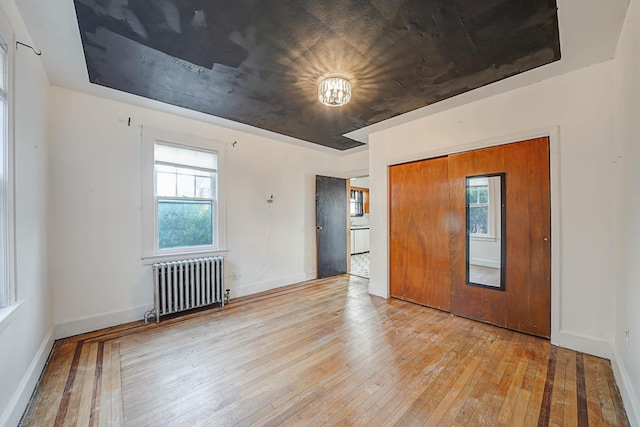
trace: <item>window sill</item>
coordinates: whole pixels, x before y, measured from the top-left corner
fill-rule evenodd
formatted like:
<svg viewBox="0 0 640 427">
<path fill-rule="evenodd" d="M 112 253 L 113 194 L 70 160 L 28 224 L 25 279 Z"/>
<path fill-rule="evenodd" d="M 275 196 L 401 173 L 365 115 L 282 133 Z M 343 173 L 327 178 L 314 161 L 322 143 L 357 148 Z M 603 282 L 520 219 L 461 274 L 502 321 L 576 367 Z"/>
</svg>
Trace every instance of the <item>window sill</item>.
<svg viewBox="0 0 640 427">
<path fill-rule="evenodd" d="M 25 300 L 20 300 L 6 307 L 0 308 L 0 334 L 2 334 L 7 327 L 11 324 L 14 318 L 18 308 L 23 304 Z"/>
<path fill-rule="evenodd" d="M 166 262 L 178 260 L 215 256 L 226 255 L 230 250 L 213 250 L 211 251 L 189 252 L 155 255 L 142 257 L 142 261 L 143 265 L 151 265 L 155 263 L 162 262 Z"/>
</svg>

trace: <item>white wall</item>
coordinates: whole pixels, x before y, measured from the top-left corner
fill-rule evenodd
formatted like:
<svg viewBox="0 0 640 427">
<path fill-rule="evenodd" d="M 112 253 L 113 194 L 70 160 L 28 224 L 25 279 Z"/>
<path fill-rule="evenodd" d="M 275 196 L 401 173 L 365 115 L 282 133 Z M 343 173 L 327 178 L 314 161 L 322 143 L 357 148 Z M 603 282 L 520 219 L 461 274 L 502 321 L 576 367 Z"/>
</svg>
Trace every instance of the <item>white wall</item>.
<svg viewBox="0 0 640 427">
<path fill-rule="evenodd" d="M 614 178 L 613 167 L 613 62 L 603 63 L 529 86 L 452 109 L 391 129 L 372 134 L 370 140 L 371 222 L 371 273 L 370 292 L 383 296 L 388 296 L 388 210 L 387 165 L 467 149 L 477 145 L 512 141 L 546 133 L 552 133 L 552 180 L 559 190 L 552 194 L 552 250 L 555 293 L 552 320 L 552 340 L 564 346 L 609 357 L 614 323 L 615 292 L 612 285 L 615 275 L 613 195 Z"/>
<path fill-rule="evenodd" d="M 352 178 L 350 181 L 352 186 L 364 188 L 369 188 L 369 179 L 367 175 L 366 177 Z"/>
<path fill-rule="evenodd" d="M 614 354 L 613 363 L 629 417 L 636 426 L 640 425 L 640 266 L 640 199 L 638 189 L 640 182 L 640 145 L 637 140 L 640 133 L 640 45 L 640 5 L 634 0 L 630 4 L 615 58 L 615 118 L 616 164 L 616 197 L 618 265 L 616 310 L 614 340 Z M 628 343 L 624 331 L 629 331 Z"/>
<path fill-rule="evenodd" d="M 63 336 L 138 319 L 153 305 L 151 268 L 141 263 L 141 223 L 140 200 L 141 163 L 139 128 L 141 124 L 193 136 L 218 140 L 227 144 L 227 231 L 229 251 L 226 264 L 226 285 L 235 297 L 301 281 L 315 277 L 315 174 L 338 176 L 342 174 L 339 156 L 291 145 L 193 120 L 113 101 L 98 98 L 59 88 L 53 88 L 51 100 L 51 238 L 50 243 L 51 265 L 50 277 L 55 288 L 54 305 L 56 336 Z M 275 195 L 275 204 L 265 203 L 269 194 Z M 131 116 L 131 126 L 126 125 Z"/>
<path fill-rule="evenodd" d="M 47 264 L 48 173 L 47 104 L 49 84 L 39 59 L 31 50 L 20 47 L 15 53 L 15 154 L 15 230 L 17 299 L 23 301 L 12 314 L 9 321 L 0 326 L 0 425 L 16 426 L 32 393 L 53 343 L 51 292 L 46 272 Z M 29 44 L 31 40 L 12 0 L 1 0 L 0 5 L 15 31 L 17 40 Z"/>
<path fill-rule="evenodd" d="M 366 146 L 365 148 L 357 148 L 355 152 L 351 152 L 348 154 L 343 154 L 340 159 L 341 170 L 343 171 L 343 176 L 347 178 L 354 178 L 368 175 L 369 167 L 369 152 Z"/>
<path fill-rule="evenodd" d="M 487 240 L 471 237 L 470 238 L 471 245 L 469 248 L 469 264 L 474 265 L 498 269 L 501 267 L 501 245 L 500 236 L 496 236 L 495 240 Z"/>
</svg>

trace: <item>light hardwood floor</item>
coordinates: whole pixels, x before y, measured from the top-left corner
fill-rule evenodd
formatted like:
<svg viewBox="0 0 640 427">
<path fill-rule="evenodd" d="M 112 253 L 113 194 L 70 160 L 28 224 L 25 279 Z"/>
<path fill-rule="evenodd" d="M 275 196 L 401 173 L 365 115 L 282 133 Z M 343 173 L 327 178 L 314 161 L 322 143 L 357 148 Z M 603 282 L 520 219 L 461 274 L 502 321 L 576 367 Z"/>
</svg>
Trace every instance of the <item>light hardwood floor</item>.
<svg viewBox="0 0 640 427">
<path fill-rule="evenodd" d="M 346 275 L 292 286 L 249 298 L 235 300 L 226 308 L 209 310 L 147 326 L 136 323 L 57 341 L 40 383 L 22 420 L 24 426 L 139 426 L 368 425 L 439 425 L 624 426 L 628 424 L 609 361 L 551 346 L 548 341 L 453 316 L 446 313 L 394 299 L 386 300 L 368 295 L 366 279 Z"/>
</svg>

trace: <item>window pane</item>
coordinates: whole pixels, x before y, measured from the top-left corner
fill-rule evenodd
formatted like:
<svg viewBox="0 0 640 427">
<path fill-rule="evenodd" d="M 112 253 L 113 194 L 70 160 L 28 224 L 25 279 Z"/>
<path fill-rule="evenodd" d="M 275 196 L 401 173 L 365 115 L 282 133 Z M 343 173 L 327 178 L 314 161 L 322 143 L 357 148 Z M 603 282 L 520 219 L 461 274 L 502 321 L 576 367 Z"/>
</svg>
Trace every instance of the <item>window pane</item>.
<svg viewBox="0 0 640 427">
<path fill-rule="evenodd" d="M 472 234 L 488 234 L 488 206 L 475 206 L 473 207 L 469 207 L 469 232 Z"/>
<path fill-rule="evenodd" d="M 181 148 L 173 146 L 156 143 L 154 153 L 156 162 L 162 162 L 209 169 L 216 170 L 217 168 L 217 156 L 215 153 L 190 149 Z"/>
<path fill-rule="evenodd" d="M 213 209 L 212 202 L 202 201 L 186 201 L 164 200 L 160 199 L 158 202 L 158 240 L 160 249 L 197 246 L 209 246 L 213 244 L 212 230 L 213 218 Z"/>
<path fill-rule="evenodd" d="M 363 211 L 363 192 L 360 190 L 351 190 L 350 195 L 350 216 L 363 216 L 364 212 Z"/>
<path fill-rule="evenodd" d="M 478 190 L 478 203 L 488 203 L 488 197 L 489 199 L 488 192 L 488 187 L 479 187 Z"/>
<path fill-rule="evenodd" d="M 477 188 L 475 187 L 468 187 L 467 190 L 467 203 L 471 204 L 475 204 L 478 203 L 478 195 Z"/>
<path fill-rule="evenodd" d="M 196 197 L 201 198 L 211 198 L 211 177 L 207 177 L 198 176 L 196 179 Z"/>
<path fill-rule="evenodd" d="M 157 186 L 156 193 L 158 196 L 169 197 L 176 197 L 176 175 L 173 173 L 166 173 L 157 173 L 156 178 L 156 184 Z"/>
<path fill-rule="evenodd" d="M 179 197 L 195 197 L 195 177 L 192 175 L 177 175 L 177 182 L 178 186 L 177 195 Z"/>
</svg>

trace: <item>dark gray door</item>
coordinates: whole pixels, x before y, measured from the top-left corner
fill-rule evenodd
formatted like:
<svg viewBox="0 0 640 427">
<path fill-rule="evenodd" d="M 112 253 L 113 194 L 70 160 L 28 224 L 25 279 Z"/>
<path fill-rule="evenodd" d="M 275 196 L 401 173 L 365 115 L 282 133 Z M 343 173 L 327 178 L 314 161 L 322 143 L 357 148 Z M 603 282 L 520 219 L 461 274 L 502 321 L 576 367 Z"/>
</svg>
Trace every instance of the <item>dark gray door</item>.
<svg viewBox="0 0 640 427">
<path fill-rule="evenodd" d="M 316 176 L 316 212 L 317 244 L 317 277 L 321 278 L 347 273 L 347 223 L 348 219 L 347 192 L 347 183 L 345 179 L 322 176 Z"/>
</svg>

